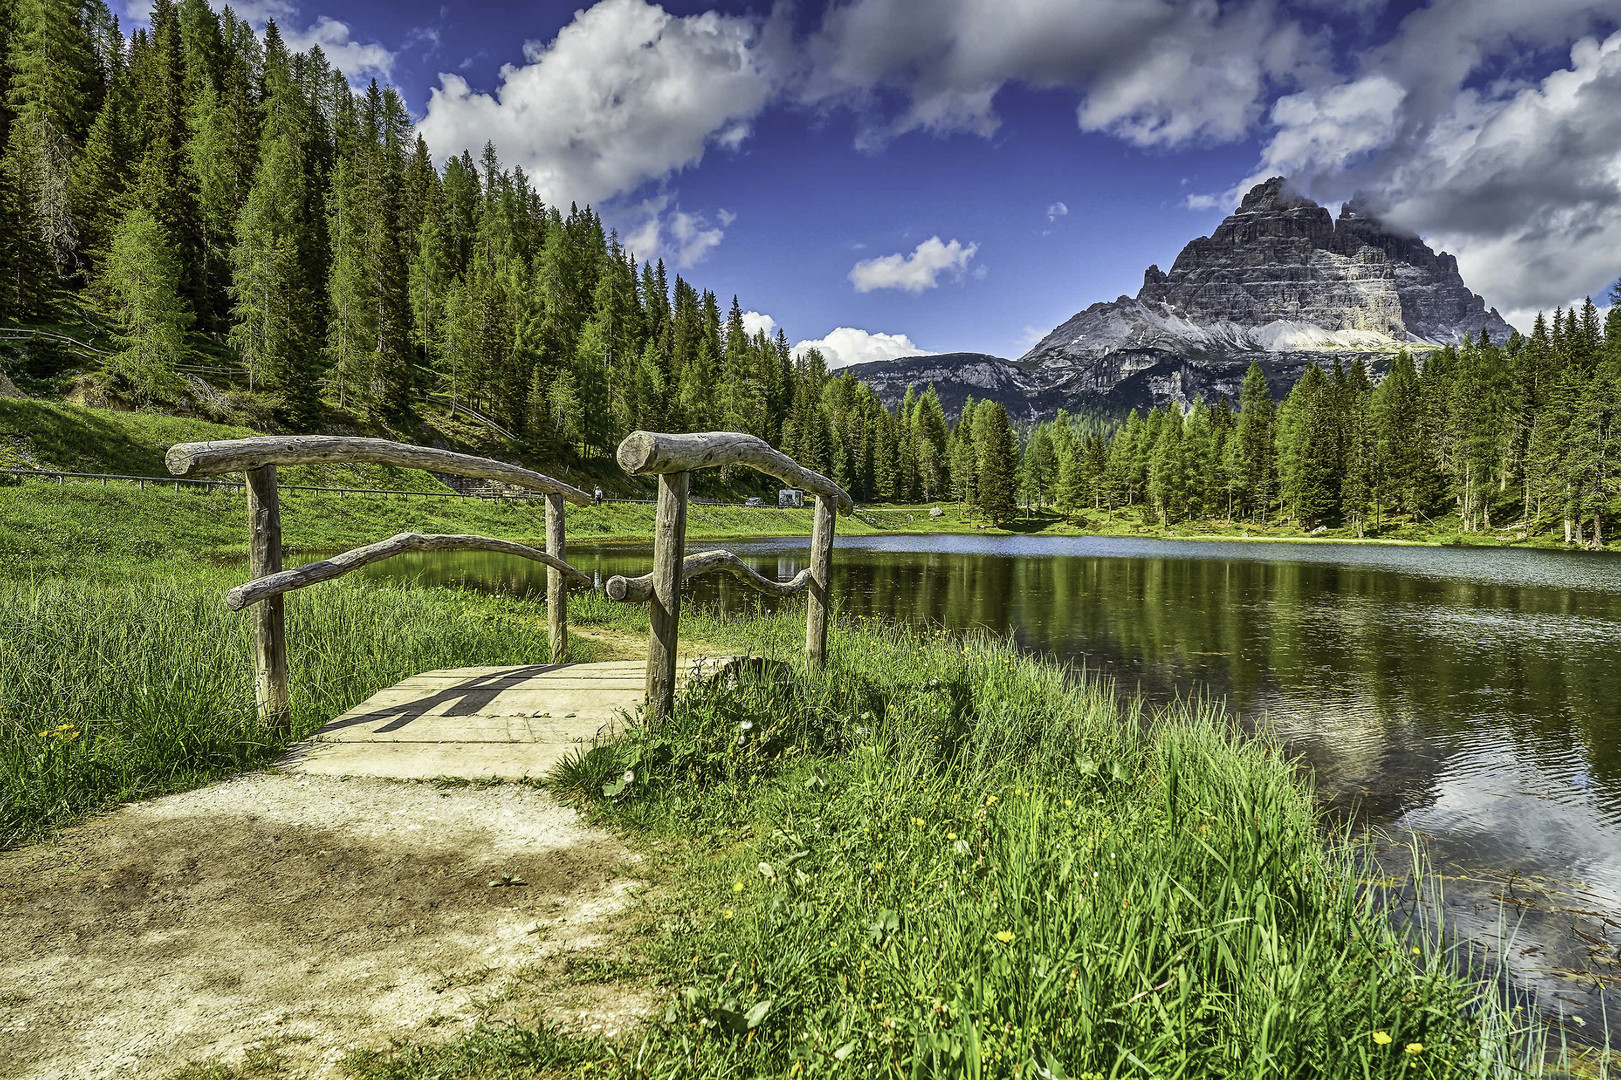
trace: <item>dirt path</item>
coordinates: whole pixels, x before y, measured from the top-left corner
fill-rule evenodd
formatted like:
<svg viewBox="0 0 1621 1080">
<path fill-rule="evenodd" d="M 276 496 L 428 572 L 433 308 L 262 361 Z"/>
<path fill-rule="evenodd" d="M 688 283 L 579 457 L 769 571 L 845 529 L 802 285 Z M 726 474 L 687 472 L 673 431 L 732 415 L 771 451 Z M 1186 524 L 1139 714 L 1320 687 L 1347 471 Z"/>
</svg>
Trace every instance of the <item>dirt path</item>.
<svg viewBox="0 0 1621 1080">
<path fill-rule="evenodd" d="M 130 806 L 67 831 L 57 842 L 0 854 L 0 1077 L 63 1079 L 164 1075 L 188 1062 L 238 1061 L 255 1048 L 277 1053 L 291 1076 L 335 1076 L 337 1060 L 351 1047 L 385 1047 L 391 1037 L 461 1031 L 478 1015 L 547 1014 L 573 1028 L 615 1032 L 649 1009 L 650 994 L 637 983 L 594 984 L 553 975 L 612 956 L 613 921 L 639 889 L 634 855 L 543 793 L 517 785 L 439 788 L 430 784 L 256 773 L 190 792 Z"/>
</svg>

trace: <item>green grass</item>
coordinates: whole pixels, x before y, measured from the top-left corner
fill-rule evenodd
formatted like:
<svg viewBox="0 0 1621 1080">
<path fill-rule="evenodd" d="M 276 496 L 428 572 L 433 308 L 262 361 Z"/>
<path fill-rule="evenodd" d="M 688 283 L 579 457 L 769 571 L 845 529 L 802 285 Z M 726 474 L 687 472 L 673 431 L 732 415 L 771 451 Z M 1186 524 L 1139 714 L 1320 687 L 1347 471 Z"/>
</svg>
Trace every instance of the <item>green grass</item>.
<svg viewBox="0 0 1621 1080">
<path fill-rule="evenodd" d="M 0 578 L 10 573 L 58 573 L 103 576 L 146 560 L 190 556 L 214 559 L 246 557 L 247 519 L 244 496 L 233 492 L 159 488 L 141 489 L 126 483 L 58 485 L 30 480 L 15 487 L 0 487 Z M 380 540 L 399 532 L 475 533 L 537 544 L 544 541 L 544 504 L 539 500 L 510 501 L 371 494 L 337 495 L 287 490 L 281 497 L 284 546 L 292 553 L 335 551 Z M 698 505 L 689 510 L 689 536 L 694 540 L 780 535 L 809 535 L 812 511 Z M 566 509 L 567 534 L 570 541 L 651 540 L 654 506 L 635 502 Z M 844 535 L 873 532 L 859 521 L 845 519 L 838 526 Z"/>
<path fill-rule="evenodd" d="M 1273 744 L 1242 737 L 1219 711 L 1180 707 L 1155 716 L 1000 640 L 841 623 L 826 674 L 812 675 L 794 664 L 684 698 L 663 731 L 641 732 L 560 766 L 552 785 L 662 863 L 663 901 L 645 912 L 642 944 L 663 976 L 661 1010 L 644 1035 L 622 1044 L 569 1042 L 549 1028 L 489 1027 L 468 1039 L 357 1056 L 347 1064 L 355 1077 L 618 1076 L 1435 1077 L 1555 1075 L 1531 1018 L 1504 1010 L 1421 919 L 1396 930 L 1370 863 L 1321 829 L 1308 787 Z M 731 620 L 694 612 L 689 632 L 773 656 L 793 657 L 804 629 L 794 616 Z M 599 620 L 634 629 L 637 616 L 603 611 Z"/>
<path fill-rule="evenodd" d="M 255 719 L 249 621 L 224 609 L 220 596 L 237 575 L 190 566 L 137 581 L 0 581 L 0 847 L 35 839 L 88 811 L 158 794 L 191 788 L 237 771 L 266 765 L 289 738 L 299 738 L 377 691 L 421 671 L 446 667 L 547 662 L 550 654 L 542 609 L 525 603 L 440 590 L 410 590 L 342 585 L 321 588 L 318 602 L 289 602 L 287 635 L 293 715 L 290 733 L 265 732 Z M 582 659 L 591 659 L 589 642 L 574 643 Z"/>
</svg>

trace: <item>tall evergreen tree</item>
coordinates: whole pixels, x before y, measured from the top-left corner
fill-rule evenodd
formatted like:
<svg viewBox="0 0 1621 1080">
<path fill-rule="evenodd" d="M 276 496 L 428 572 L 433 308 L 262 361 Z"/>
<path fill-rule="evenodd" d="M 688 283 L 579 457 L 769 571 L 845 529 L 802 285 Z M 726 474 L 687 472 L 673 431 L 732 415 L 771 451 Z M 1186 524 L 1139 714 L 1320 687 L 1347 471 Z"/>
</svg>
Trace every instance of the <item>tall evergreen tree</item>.
<svg viewBox="0 0 1621 1080">
<path fill-rule="evenodd" d="M 147 400 L 171 396 L 181 387 L 176 368 L 189 355 L 184 336 L 194 318 L 188 302 L 181 295 L 182 276 L 179 260 L 162 225 L 144 208 L 136 207 L 127 212 L 114 233 L 102 275 L 96 286 L 97 297 L 119 349 L 105 360 L 105 371 L 128 380 L 139 398 Z"/>
</svg>

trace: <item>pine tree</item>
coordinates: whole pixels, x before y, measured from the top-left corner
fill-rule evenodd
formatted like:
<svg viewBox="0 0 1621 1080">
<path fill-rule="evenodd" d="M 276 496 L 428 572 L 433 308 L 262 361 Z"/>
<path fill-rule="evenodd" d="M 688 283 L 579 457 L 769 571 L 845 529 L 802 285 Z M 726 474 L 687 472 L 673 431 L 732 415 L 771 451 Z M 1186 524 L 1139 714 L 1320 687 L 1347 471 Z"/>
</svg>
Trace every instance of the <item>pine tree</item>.
<svg viewBox="0 0 1621 1080">
<path fill-rule="evenodd" d="M 96 295 L 120 350 L 105 360 L 107 374 L 126 378 L 141 399 L 149 401 L 175 394 L 181 386 L 176 369 L 188 354 L 184 334 L 193 321 L 193 313 L 181 293 L 182 276 L 178 258 L 161 224 L 145 208 L 137 207 L 127 212 L 114 233 L 103 273 L 96 285 Z"/>
<path fill-rule="evenodd" d="M 1231 442 L 1230 467 L 1238 507 L 1248 519 L 1259 522 L 1268 511 L 1276 494 L 1275 409 L 1264 373 L 1258 364 L 1252 362 L 1242 385 L 1235 437 Z"/>
<path fill-rule="evenodd" d="M 1375 389 L 1372 401 L 1372 415 L 1379 459 L 1393 508 L 1406 514 L 1418 514 L 1426 507 L 1430 489 L 1428 478 L 1433 471 L 1433 461 L 1424 439 L 1423 403 L 1415 365 L 1406 350 L 1400 350 L 1393 361 L 1389 373 Z"/>
<path fill-rule="evenodd" d="M 126 75 L 119 63 L 104 94 L 101 107 L 91 127 L 85 146 L 74 167 L 71 198 L 78 231 L 79 257 L 93 275 L 99 275 L 113 232 L 130 206 L 129 191 L 137 137 L 135 107 Z"/>
<path fill-rule="evenodd" d="M 1187 463 L 1183 413 L 1173 405 L 1160 416 L 1150 462 L 1147 490 L 1153 510 L 1162 527 L 1182 520 L 1187 508 Z"/>
<path fill-rule="evenodd" d="M 94 51 L 74 0 L 17 0 L 10 46 L 8 106 L 12 117 L 1 163 L 19 232 L 13 272 L 38 273 L 48 261 L 58 275 L 67 275 L 77 266 L 78 238 L 72 203 L 72 175 L 78 149 L 92 120 L 87 90 L 93 85 Z M 38 287 L 20 290 L 22 304 L 39 308 L 48 302 L 48 292 Z"/>
<path fill-rule="evenodd" d="M 310 189 L 311 171 L 300 121 L 303 106 L 295 84 L 278 72 L 273 37 L 266 47 L 269 89 L 263 143 L 252 189 L 236 223 L 230 292 L 235 322 L 229 337 L 249 373 L 250 387 L 262 384 L 274 392 L 283 411 L 304 427 L 314 426 L 319 414 L 319 352 L 322 334 L 315 310 L 321 293 L 311 269 L 320 264 L 313 248 L 320 242 L 312 227 L 316 198 Z"/>
<path fill-rule="evenodd" d="M 1019 452 L 1005 407 L 999 402 L 987 400 L 975 409 L 973 416 L 973 449 L 976 454 L 977 476 L 977 500 L 979 509 L 993 525 L 1000 525 L 1012 519 L 1016 509 L 1017 474 L 1019 466 Z"/>
<path fill-rule="evenodd" d="M 1376 438 L 1372 414 L 1372 392 L 1363 362 L 1359 359 L 1354 363 L 1348 378 L 1346 410 L 1345 461 L 1340 490 L 1342 512 L 1359 539 L 1364 537 L 1369 517 L 1376 514 L 1379 471 Z"/>
</svg>

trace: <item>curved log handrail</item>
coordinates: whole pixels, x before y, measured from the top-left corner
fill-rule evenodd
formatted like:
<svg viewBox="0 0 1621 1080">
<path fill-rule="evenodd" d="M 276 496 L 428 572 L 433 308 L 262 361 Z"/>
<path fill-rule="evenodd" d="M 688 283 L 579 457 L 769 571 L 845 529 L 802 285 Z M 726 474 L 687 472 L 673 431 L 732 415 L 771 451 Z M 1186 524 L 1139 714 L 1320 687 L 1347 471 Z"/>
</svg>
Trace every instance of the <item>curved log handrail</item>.
<svg viewBox="0 0 1621 1080">
<path fill-rule="evenodd" d="M 780 597 L 791 596 L 804 590 L 810 584 L 811 572 L 809 568 L 802 570 L 786 582 L 764 577 L 748 566 L 734 553 L 723 549 L 686 555 L 682 565 L 682 581 L 716 572 L 727 572 L 744 584 L 764 594 Z M 653 573 L 633 578 L 615 575 L 606 582 L 606 594 L 613 600 L 629 603 L 646 603 L 653 597 Z"/>
<path fill-rule="evenodd" d="M 593 496 L 556 478 L 496 460 L 434 448 L 400 443 L 382 439 L 341 436 L 302 435 L 257 437 L 232 440 L 183 443 L 171 447 L 164 458 L 171 474 L 182 477 L 244 471 L 267 465 L 304 465 L 362 462 L 422 469 L 501 482 L 560 496 L 577 505 L 592 505 Z"/>
<path fill-rule="evenodd" d="M 795 487 L 835 500 L 840 514 L 847 516 L 853 512 L 854 504 L 850 495 L 834 481 L 801 465 L 755 436 L 730 432 L 675 434 L 634 431 L 619 444 L 616 456 L 621 467 L 631 475 L 675 473 L 736 464 L 746 465 Z"/>
<path fill-rule="evenodd" d="M 287 592 L 337 578 L 369 564 L 410 552 L 439 551 L 489 551 L 515 555 L 544 564 L 589 587 L 595 586 L 593 580 L 572 566 L 540 550 L 510 541 L 474 535 L 430 535 L 403 533 L 380 542 L 354 549 L 329 559 L 258 578 L 231 589 L 226 593 L 226 607 L 237 612 L 253 604 Z"/>
</svg>

